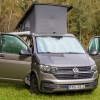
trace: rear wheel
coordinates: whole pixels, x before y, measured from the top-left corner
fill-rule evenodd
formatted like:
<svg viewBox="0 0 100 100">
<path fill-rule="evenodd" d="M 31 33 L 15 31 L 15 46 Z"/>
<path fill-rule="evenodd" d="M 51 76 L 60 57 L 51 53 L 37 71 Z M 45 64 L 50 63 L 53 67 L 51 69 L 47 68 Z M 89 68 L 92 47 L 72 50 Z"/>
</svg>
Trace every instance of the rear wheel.
<svg viewBox="0 0 100 100">
<path fill-rule="evenodd" d="M 30 77 L 30 92 L 38 95 L 39 94 L 38 83 L 37 78 L 35 74 L 32 74 Z"/>
</svg>

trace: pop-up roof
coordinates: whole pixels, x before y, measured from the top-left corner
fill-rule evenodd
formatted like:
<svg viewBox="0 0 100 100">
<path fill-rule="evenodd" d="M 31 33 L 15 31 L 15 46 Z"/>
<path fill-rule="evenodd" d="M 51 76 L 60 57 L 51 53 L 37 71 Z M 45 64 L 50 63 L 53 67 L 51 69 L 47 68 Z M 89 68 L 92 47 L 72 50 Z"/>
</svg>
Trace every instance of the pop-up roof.
<svg viewBox="0 0 100 100">
<path fill-rule="evenodd" d="M 67 33 L 66 18 L 67 13 L 66 15 L 66 13 L 73 7 L 69 6 L 54 5 L 50 4 L 35 4 L 33 3 L 26 12 L 17 25 L 16 28 L 17 29 L 20 31 L 31 31 L 29 32 L 34 33 L 32 32 L 40 34 L 43 33 L 50 34 L 54 33 L 61 34 L 65 34 Z"/>
</svg>

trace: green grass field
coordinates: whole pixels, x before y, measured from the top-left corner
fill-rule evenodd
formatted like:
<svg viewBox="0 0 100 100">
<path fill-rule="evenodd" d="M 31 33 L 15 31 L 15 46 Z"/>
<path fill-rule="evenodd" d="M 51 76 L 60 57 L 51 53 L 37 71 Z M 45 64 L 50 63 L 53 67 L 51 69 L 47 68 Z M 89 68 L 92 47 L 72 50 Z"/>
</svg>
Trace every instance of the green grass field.
<svg viewBox="0 0 100 100">
<path fill-rule="evenodd" d="M 57 93 L 49 94 L 45 94 L 41 93 L 40 95 L 30 94 L 29 89 L 24 86 L 14 85 L 8 84 L 4 84 L 0 83 L 0 100 L 100 100 L 100 77 L 99 79 L 99 83 L 97 89 L 96 89 L 93 91 L 85 91 L 69 92 Z"/>
</svg>

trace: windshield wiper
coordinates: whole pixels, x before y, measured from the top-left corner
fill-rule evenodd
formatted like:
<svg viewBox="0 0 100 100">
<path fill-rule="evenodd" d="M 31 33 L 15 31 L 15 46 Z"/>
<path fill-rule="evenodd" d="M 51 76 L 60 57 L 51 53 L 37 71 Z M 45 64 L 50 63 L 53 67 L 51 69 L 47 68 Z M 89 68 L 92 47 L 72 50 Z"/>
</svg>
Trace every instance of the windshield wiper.
<svg viewBox="0 0 100 100">
<path fill-rule="evenodd" d="M 65 53 L 72 54 L 82 54 L 84 53 L 76 52 L 67 52 Z"/>
<path fill-rule="evenodd" d="M 59 52 L 38 52 L 41 53 L 49 53 L 60 54 Z"/>
<path fill-rule="evenodd" d="M 82 54 L 84 53 L 76 52 L 37 52 L 40 53 L 47 53 L 60 54 Z"/>
</svg>

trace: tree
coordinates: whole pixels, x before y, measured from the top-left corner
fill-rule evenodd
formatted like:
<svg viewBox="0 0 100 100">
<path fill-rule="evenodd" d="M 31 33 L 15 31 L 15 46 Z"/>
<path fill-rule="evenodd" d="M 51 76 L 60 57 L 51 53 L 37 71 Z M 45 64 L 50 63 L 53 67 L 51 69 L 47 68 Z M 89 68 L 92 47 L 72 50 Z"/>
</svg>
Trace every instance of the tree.
<svg viewBox="0 0 100 100">
<path fill-rule="evenodd" d="M 88 3 L 87 0 L 78 0 L 76 1 L 70 0 L 70 4 L 73 6 L 73 10 L 70 12 L 69 13 L 68 17 L 69 16 L 70 16 L 68 20 L 68 27 L 69 33 L 71 33 L 75 35 L 80 41 L 84 46 L 86 49 L 86 44 L 87 46 L 89 39 L 90 41 L 90 35 L 92 34 L 90 34 L 93 29 L 93 27 L 95 23 L 95 18 L 94 20 L 95 12 L 99 11 L 94 7 L 96 6 L 94 6 L 96 2 L 93 2 L 93 0 L 90 0 Z"/>
</svg>

